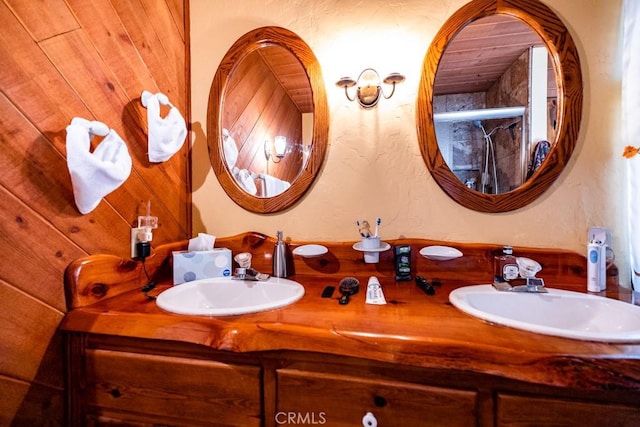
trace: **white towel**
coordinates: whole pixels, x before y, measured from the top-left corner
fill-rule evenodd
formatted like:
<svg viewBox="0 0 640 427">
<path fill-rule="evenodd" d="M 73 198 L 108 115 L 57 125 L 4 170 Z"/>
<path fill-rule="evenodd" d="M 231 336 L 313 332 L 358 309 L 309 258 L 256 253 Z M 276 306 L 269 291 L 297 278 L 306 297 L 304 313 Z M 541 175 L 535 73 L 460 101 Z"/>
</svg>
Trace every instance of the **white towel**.
<svg viewBox="0 0 640 427">
<path fill-rule="evenodd" d="M 223 146 L 223 150 L 226 162 L 230 171 L 235 165 L 236 164 L 239 152 L 235 141 L 226 128 L 223 128 L 222 132 Z"/>
<path fill-rule="evenodd" d="M 265 197 L 272 197 L 278 195 L 286 190 L 290 187 L 290 183 L 286 181 L 280 179 L 267 174 L 262 174 L 261 176 L 265 183 Z"/>
<path fill-rule="evenodd" d="M 67 134 L 66 139 L 67 164 L 71 179 L 75 201 L 79 211 L 83 214 L 89 213 L 98 206 L 101 199 L 119 187 L 130 175 L 132 161 L 125 143 L 115 130 L 109 128 L 103 123 L 75 117 L 66 129 Z M 90 142 L 94 135 L 106 136 L 91 154 L 90 150 Z"/>
<path fill-rule="evenodd" d="M 187 134 L 186 124 L 184 119 L 178 110 L 169 101 L 166 95 L 159 93 L 153 94 L 145 90 L 142 92 L 141 99 L 142 105 L 147 108 L 148 130 L 148 157 L 150 162 L 154 163 L 166 161 L 181 148 L 185 141 Z M 160 104 L 172 107 L 165 118 L 160 117 Z"/>
<path fill-rule="evenodd" d="M 249 172 L 248 170 L 244 169 L 241 170 L 236 167 L 233 167 L 232 171 L 237 183 L 246 191 L 251 195 L 255 195 L 257 192 L 257 188 L 255 184 L 253 176 Z"/>
</svg>

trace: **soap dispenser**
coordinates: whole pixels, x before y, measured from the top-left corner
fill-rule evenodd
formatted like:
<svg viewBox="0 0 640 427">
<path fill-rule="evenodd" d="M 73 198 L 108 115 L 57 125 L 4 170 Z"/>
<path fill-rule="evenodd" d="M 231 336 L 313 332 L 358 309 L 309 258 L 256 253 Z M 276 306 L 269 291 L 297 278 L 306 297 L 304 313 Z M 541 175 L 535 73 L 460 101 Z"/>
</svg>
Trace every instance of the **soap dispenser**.
<svg viewBox="0 0 640 427">
<path fill-rule="evenodd" d="M 276 277 L 285 278 L 289 275 L 288 269 L 287 254 L 287 249 L 286 245 L 283 240 L 283 231 L 277 231 L 277 241 L 275 245 L 272 260 L 272 276 Z"/>
</svg>

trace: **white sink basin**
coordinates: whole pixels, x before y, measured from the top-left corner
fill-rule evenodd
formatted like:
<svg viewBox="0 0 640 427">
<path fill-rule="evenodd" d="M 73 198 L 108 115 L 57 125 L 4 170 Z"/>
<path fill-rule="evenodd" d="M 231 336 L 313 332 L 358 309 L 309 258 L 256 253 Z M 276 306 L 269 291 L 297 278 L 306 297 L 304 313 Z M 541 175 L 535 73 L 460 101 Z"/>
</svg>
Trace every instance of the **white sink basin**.
<svg viewBox="0 0 640 427">
<path fill-rule="evenodd" d="M 582 340 L 606 342 L 640 342 L 640 307 L 620 301 L 593 295 L 555 289 L 548 289 L 548 293 L 542 294 L 518 292 L 501 292 L 494 289 L 492 285 L 476 285 L 459 288 L 451 292 L 449 296 L 450 302 L 461 311 L 489 322 L 538 333 Z"/>
<path fill-rule="evenodd" d="M 253 313 L 278 308 L 289 305 L 299 300 L 305 293 L 304 286 L 292 280 L 271 277 L 266 281 L 253 281 L 233 280 L 229 278 L 217 278 L 197 280 L 175 286 L 161 293 L 157 298 L 156 302 L 159 307 L 167 311 L 178 314 L 193 315 L 220 316 Z"/>
</svg>

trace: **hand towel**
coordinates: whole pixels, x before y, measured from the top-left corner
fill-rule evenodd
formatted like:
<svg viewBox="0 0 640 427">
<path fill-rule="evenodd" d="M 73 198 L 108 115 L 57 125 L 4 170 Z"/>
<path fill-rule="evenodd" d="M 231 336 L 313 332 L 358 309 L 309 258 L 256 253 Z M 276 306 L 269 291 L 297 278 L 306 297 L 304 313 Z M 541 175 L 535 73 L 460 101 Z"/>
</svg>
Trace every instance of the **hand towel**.
<svg viewBox="0 0 640 427">
<path fill-rule="evenodd" d="M 232 171 L 237 183 L 247 192 L 252 195 L 256 195 L 257 191 L 257 188 L 255 184 L 254 179 L 247 169 L 243 169 L 241 170 L 236 167 L 233 167 Z"/>
<path fill-rule="evenodd" d="M 132 161 L 125 143 L 115 130 L 109 128 L 103 123 L 96 121 L 91 121 L 81 118 L 74 118 L 66 129 L 67 134 L 66 139 L 67 165 L 71 178 L 75 202 L 78 209 L 83 215 L 95 209 L 103 197 L 115 190 L 129 177 L 132 165 Z M 104 138 L 91 154 L 90 143 L 94 135 L 104 136 Z"/>
<path fill-rule="evenodd" d="M 239 152 L 235 141 L 226 128 L 223 128 L 222 133 L 223 145 L 223 149 L 225 160 L 228 166 L 229 170 L 232 170 L 235 165 L 236 164 Z"/>
<path fill-rule="evenodd" d="M 159 93 L 153 94 L 145 90 L 142 92 L 141 99 L 142 105 L 147 108 L 148 134 L 148 157 L 150 162 L 154 163 L 163 162 L 167 160 L 181 148 L 185 141 L 187 133 L 186 124 L 184 119 L 178 110 L 169 101 L 166 95 Z M 160 104 L 172 107 L 165 118 L 160 117 Z"/>
<path fill-rule="evenodd" d="M 533 155 L 530 162 L 526 176 L 526 179 L 528 179 L 537 171 L 544 161 L 550 150 L 551 146 L 549 142 L 545 140 L 540 140 L 535 146 Z"/>
<path fill-rule="evenodd" d="M 265 197 L 272 197 L 278 195 L 286 190 L 290 187 L 290 183 L 286 181 L 280 179 L 267 174 L 262 174 L 261 176 L 265 183 Z"/>
</svg>

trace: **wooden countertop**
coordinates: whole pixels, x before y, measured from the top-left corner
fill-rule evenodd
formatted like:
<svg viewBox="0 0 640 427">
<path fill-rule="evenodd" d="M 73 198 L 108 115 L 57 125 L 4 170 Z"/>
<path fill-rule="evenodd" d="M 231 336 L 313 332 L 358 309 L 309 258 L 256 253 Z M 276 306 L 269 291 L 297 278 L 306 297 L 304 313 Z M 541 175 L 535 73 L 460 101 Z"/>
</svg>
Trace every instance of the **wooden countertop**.
<svg viewBox="0 0 640 427">
<path fill-rule="evenodd" d="M 343 265 L 337 268 L 318 260 L 296 260 L 296 275 L 289 278 L 304 285 L 306 293 L 301 300 L 287 307 L 254 314 L 218 317 L 176 315 L 163 311 L 140 291 L 141 276 L 139 263 L 112 257 L 84 259 L 72 264 L 67 271 L 67 287 L 70 310 L 60 327 L 65 331 L 193 343 L 224 351 L 251 352 L 286 350 L 342 355 L 413 366 L 476 372 L 534 383 L 587 390 L 640 390 L 640 345 L 611 344 L 581 341 L 537 334 L 490 324 L 461 312 L 448 302 L 448 295 L 455 287 L 489 282 L 485 280 L 456 280 L 437 270 L 442 282 L 434 296 L 427 296 L 413 282 L 396 282 L 386 267 L 359 262 L 361 254 L 349 255 L 344 244 L 329 249 L 335 255 L 345 254 Z M 366 305 L 364 289 L 371 274 L 379 277 L 388 305 Z M 349 305 L 338 305 L 338 281 L 348 275 L 360 279 L 360 292 L 352 296 Z M 152 277 L 167 266 L 165 255 L 184 243 L 157 250 L 158 259 L 146 261 Z M 156 295 L 172 285 L 166 276 L 150 294 Z M 616 288 L 608 295 L 629 300 L 634 294 Z M 332 299 L 320 298 L 325 285 L 337 286 Z M 416 259 L 417 273 L 431 279 L 434 275 Z M 119 282 L 115 276 L 99 283 L 95 279 L 113 270 L 118 270 Z M 496 248 L 464 248 L 465 253 L 489 253 Z M 569 262 L 578 276 L 583 274 L 568 253 Z M 233 237 L 244 248 L 247 242 L 247 235 Z M 548 266 L 557 261 L 558 254 L 551 250 Z M 545 266 L 546 255 L 541 252 L 536 257 Z M 228 240 L 229 245 L 235 253 L 239 250 Z M 566 283 L 580 282 L 569 278 Z"/>
</svg>

